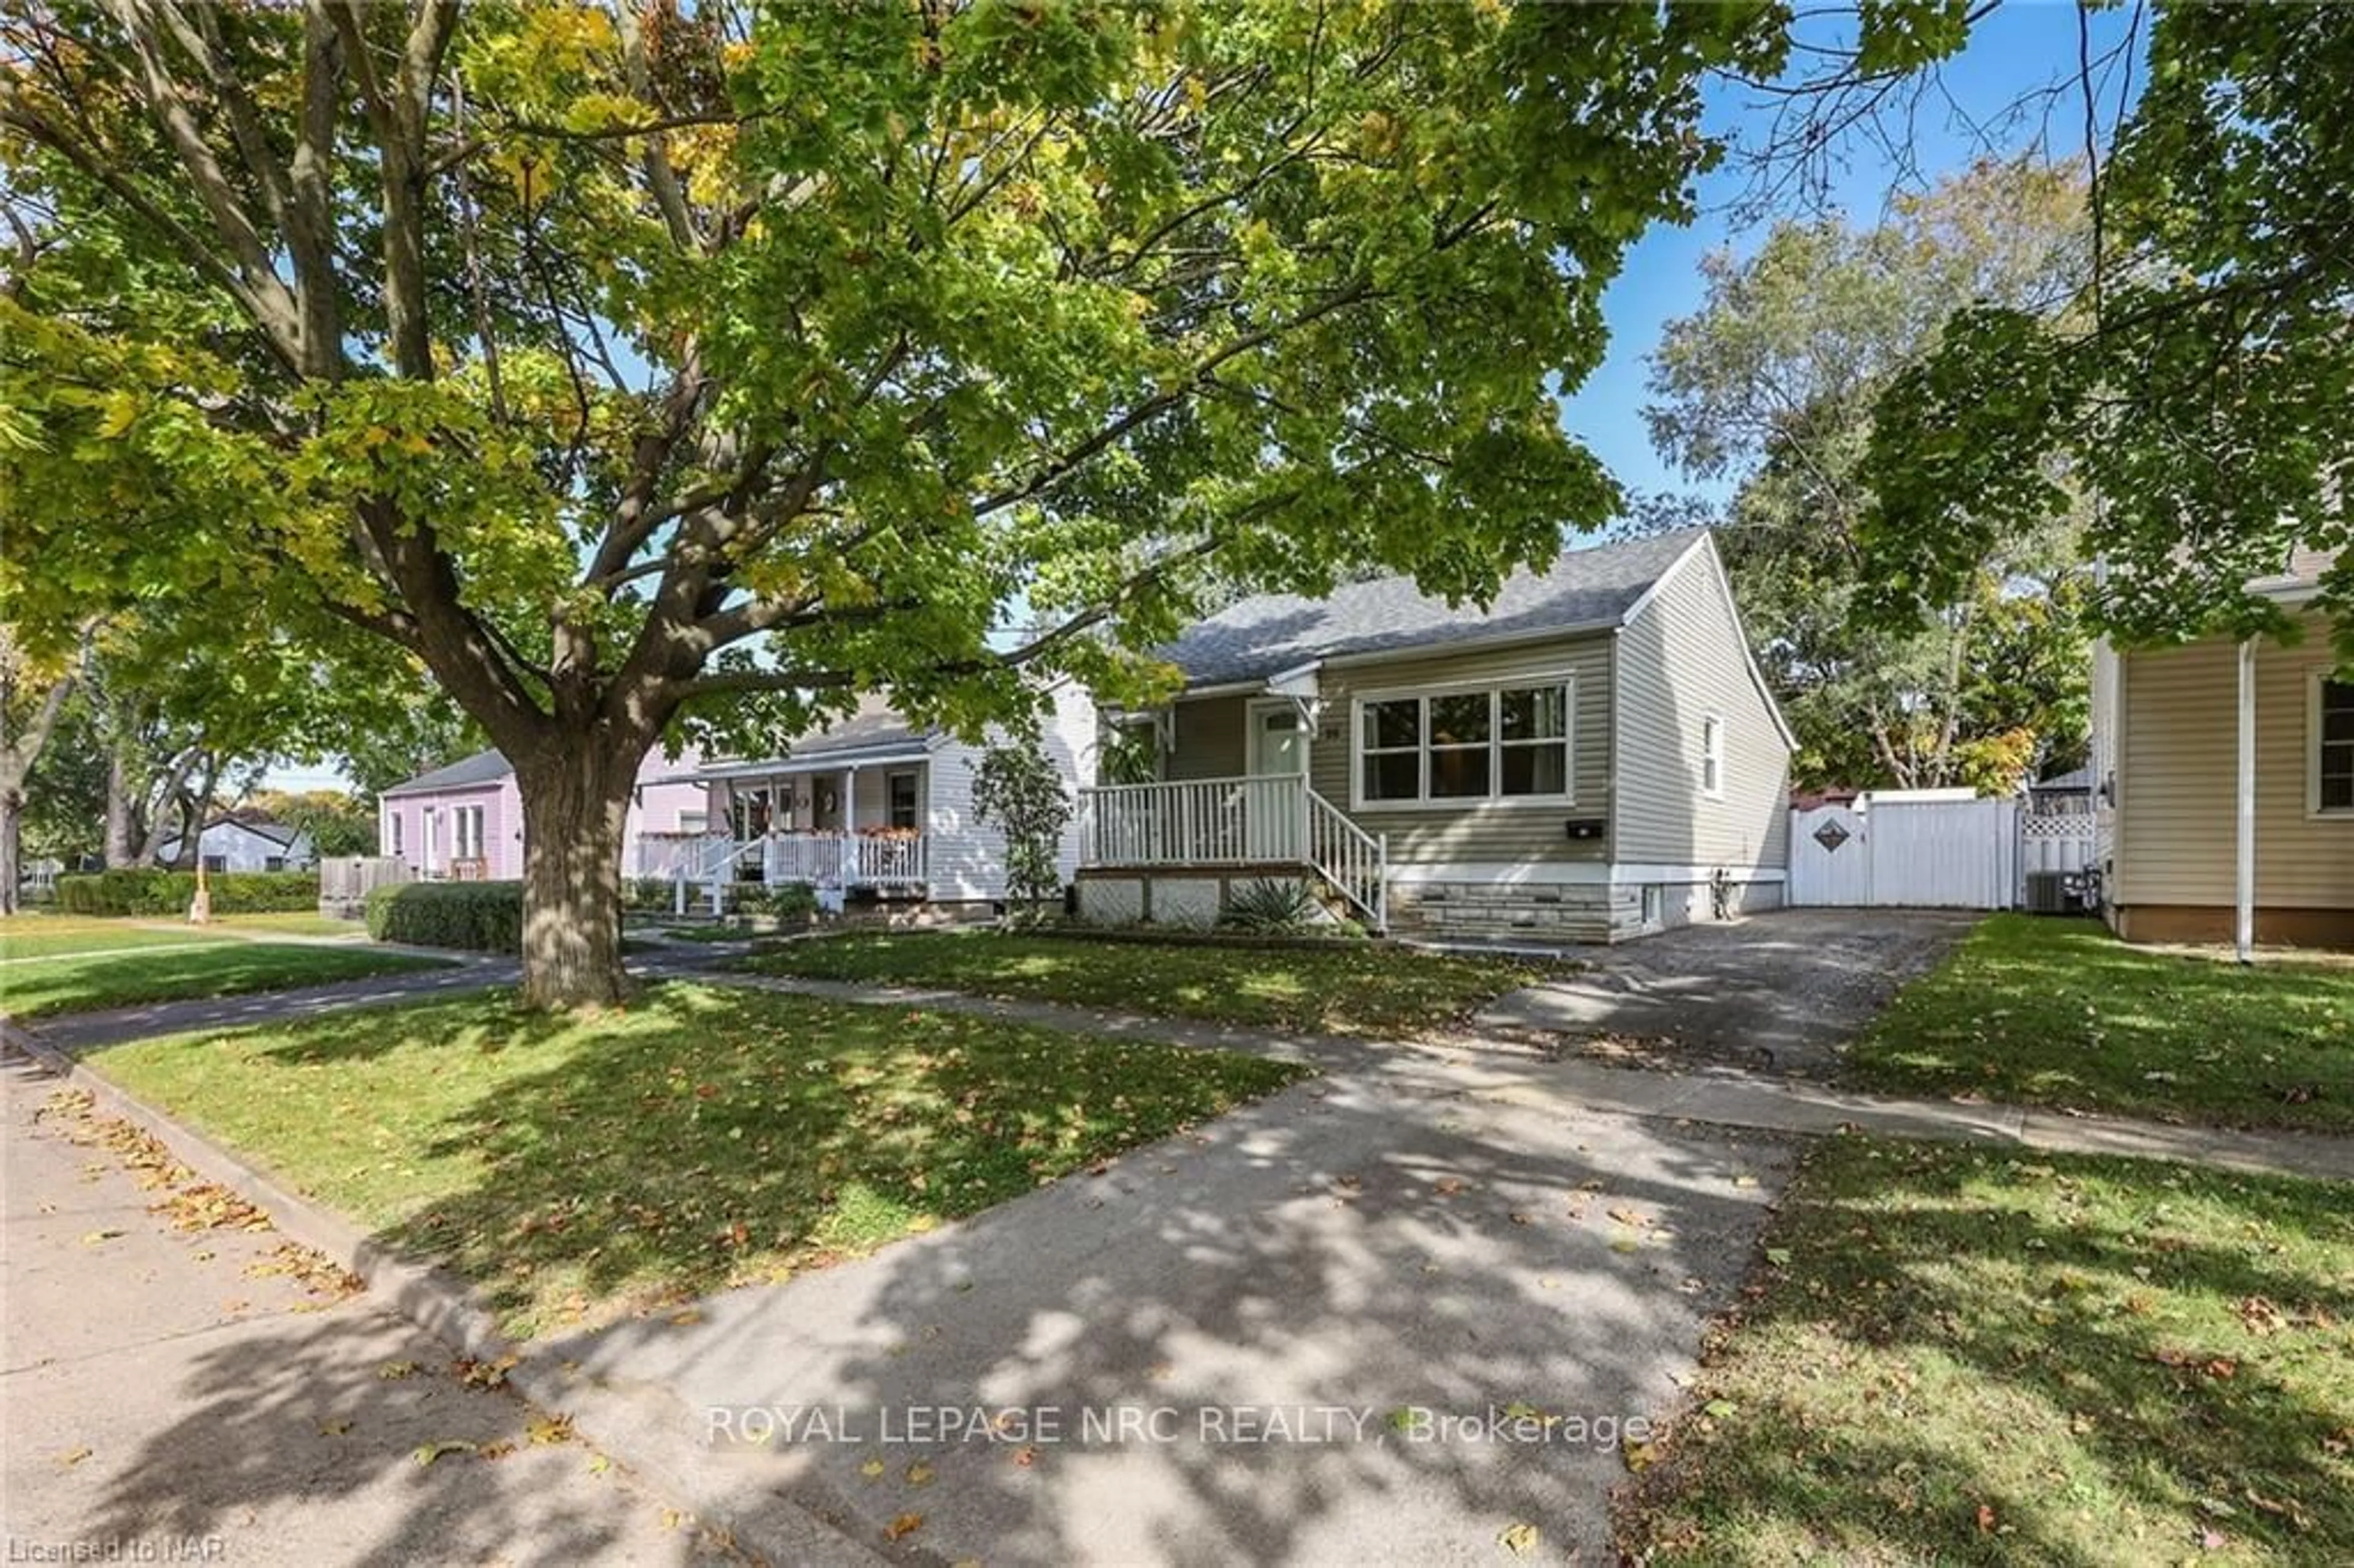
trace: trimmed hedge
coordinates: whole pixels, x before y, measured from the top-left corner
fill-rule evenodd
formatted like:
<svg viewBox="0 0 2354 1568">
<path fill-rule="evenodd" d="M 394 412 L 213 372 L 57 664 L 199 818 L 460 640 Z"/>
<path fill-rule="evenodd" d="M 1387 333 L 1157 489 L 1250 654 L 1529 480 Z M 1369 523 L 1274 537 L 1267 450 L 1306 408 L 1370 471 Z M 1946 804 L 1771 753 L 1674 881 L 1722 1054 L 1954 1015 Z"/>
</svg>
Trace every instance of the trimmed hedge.
<svg viewBox="0 0 2354 1568">
<path fill-rule="evenodd" d="M 148 868 L 118 868 L 93 874 L 61 875 L 57 880 L 57 904 L 62 913 L 98 916 L 186 916 L 196 891 L 196 874 Z M 214 873 L 206 874 L 213 914 L 310 911 L 317 908 L 320 881 L 315 871 Z"/>
<path fill-rule="evenodd" d="M 366 927 L 373 939 L 432 947 L 514 954 L 521 951 L 523 885 L 519 881 L 408 883 L 372 888 L 366 907 Z"/>
</svg>

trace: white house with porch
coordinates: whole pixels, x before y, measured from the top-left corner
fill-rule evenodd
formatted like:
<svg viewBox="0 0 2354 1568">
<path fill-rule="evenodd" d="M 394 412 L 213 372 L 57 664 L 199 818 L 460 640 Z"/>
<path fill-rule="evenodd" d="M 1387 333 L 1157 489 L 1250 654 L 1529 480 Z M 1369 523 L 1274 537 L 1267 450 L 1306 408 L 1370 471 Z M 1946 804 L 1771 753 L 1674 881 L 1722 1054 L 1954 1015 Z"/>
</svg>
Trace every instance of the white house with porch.
<svg viewBox="0 0 2354 1568">
<path fill-rule="evenodd" d="M 1006 898 L 1003 834 L 976 820 L 971 797 L 973 775 L 983 749 L 946 731 L 913 724 L 879 697 L 870 697 L 852 715 L 767 757 L 711 758 L 686 776 L 707 789 L 707 832 L 649 836 L 641 841 L 631 874 L 673 880 L 683 906 L 689 892 L 717 904 L 728 885 L 804 884 L 829 894 L 986 913 Z M 1095 782 L 1096 724 L 1093 701 L 1076 682 L 1052 684 L 1040 737 L 1074 791 Z M 1065 835 L 1064 880 L 1076 874 L 1080 846 L 1076 828 Z"/>
</svg>

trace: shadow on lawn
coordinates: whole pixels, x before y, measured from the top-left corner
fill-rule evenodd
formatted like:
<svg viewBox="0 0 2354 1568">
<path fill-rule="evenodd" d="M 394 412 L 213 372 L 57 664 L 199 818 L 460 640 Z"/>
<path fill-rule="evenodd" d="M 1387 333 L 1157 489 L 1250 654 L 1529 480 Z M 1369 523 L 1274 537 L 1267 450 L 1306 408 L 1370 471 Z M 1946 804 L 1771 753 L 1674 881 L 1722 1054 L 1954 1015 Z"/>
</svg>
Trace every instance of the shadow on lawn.
<svg viewBox="0 0 2354 1568">
<path fill-rule="evenodd" d="M 450 1261 L 512 1325 L 538 1332 L 580 1320 L 608 1299 L 641 1310 L 862 1253 L 909 1232 L 981 1211 L 1117 1150 L 1167 1134 L 1291 1081 L 1299 1070 L 1251 1058 L 1106 1044 L 974 1019 L 682 986 L 664 988 L 605 1022 L 600 1034 L 499 1086 L 431 1128 L 424 1155 L 480 1163 L 482 1178 L 388 1229 L 383 1238 L 399 1251 Z M 506 1008 L 458 1027 L 437 1046 L 460 1057 L 534 1053 L 579 1026 Z M 270 1059 L 294 1067 L 373 1058 L 416 1044 L 396 1014 L 371 1028 L 363 1020 L 270 1051 Z"/>
<path fill-rule="evenodd" d="M 2354 1400 L 2343 1396 L 2354 1279 L 2285 1261 L 2283 1251 L 2311 1243 L 2354 1248 L 2354 1232 L 2323 1187 L 2154 1166 L 1844 1142 L 1818 1149 L 1776 1241 L 1805 1262 L 1771 1286 L 1743 1328 L 1731 1370 L 1704 1385 L 1740 1405 L 1713 1437 L 1703 1422 L 1629 1514 L 1646 1545 L 1701 1563 L 1744 1560 L 1726 1538 L 1801 1542 L 1838 1556 L 2066 1563 L 2186 1558 L 2207 1547 L 2253 1549 L 2262 1561 L 2344 1563 L 2354 1551 Z M 1987 1182 L 2079 1182 L 2086 1199 L 2031 1213 L 1988 1199 Z M 2199 1205 L 2210 1199 L 2276 1239 L 2231 1245 Z M 1811 1356 L 1807 1366 L 1744 1367 L 1744 1358 Z M 2121 1505 L 2163 1539 L 2127 1538 Z M 1901 1192 L 1908 1209 L 1893 1214 L 1887 1193 Z"/>
</svg>

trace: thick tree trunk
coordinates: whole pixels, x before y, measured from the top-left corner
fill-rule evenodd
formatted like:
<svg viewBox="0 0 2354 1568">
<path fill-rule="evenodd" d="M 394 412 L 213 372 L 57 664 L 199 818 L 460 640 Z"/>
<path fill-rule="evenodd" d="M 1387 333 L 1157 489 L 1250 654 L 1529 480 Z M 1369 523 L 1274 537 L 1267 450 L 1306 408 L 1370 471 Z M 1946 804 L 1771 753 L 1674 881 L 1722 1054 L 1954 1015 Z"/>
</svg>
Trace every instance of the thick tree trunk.
<svg viewBox="0 0 2354 1568">
<path fill-rule="evenodd" d="M 525 815 L 523 994 L 528 1005 L 565 1009 L 607 1006 L 621 1001 L 628 987 L 621 959 L 620 863 L 627 810 L 639 758 L 610 755 L 613 749 L 584 736 L 578 751 L 551 748 L 557 753 L 516 773 Z"/>
</svg>

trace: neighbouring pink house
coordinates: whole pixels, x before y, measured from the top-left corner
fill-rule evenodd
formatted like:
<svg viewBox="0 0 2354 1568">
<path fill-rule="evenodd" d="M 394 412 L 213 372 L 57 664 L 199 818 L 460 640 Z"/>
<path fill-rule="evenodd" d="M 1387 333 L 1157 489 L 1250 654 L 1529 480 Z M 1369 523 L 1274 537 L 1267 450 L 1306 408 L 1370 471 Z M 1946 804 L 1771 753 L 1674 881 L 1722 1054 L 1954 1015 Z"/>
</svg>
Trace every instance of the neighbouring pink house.
<svg viewBox="0 0 2354 1568">
<path fill-rule="evenodd" d="M 512 768 L 496 750 L 486 750 L 387 789 L 379 797 L 379 853 L 406 860 L 422 879 L 512 880 L 523 875 L 524 820 L 519 789 Z M 673 761 L 656 750 L 642 763 L 625 829 L 622 865 L 626 873 L 638 868 L 642 836 L 703 832 L 707 809 L 705 785 L 678 778 L 698 764 L 692 751 Z"/>
</svg>

